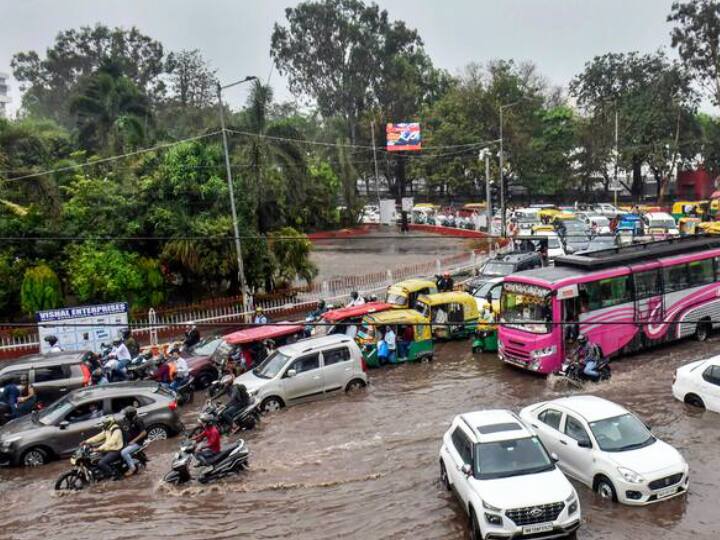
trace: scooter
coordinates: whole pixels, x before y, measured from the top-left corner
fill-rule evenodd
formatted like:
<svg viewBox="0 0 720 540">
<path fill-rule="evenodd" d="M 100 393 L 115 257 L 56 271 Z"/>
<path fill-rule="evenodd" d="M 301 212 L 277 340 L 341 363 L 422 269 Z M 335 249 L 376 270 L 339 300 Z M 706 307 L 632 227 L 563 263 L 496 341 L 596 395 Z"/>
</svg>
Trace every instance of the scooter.
<svg viewBox="0 0 720 540">
<path fill-rule="evenodd" d="M 233 474 L 238 474 L 248 468 L 248 461 L 249 451 L 243 440 L 238 440 L 210 459 L 204 460 L 196 455 L 197 446 L 193 441 L 184 441 L 175 456 L 172 465 L 171 471 L 167 473 L 163 479 L 165 483 L 176 485 L 182 485 L 194 479 L 203 484 L 218 480 Z M 194 462 L 196 464 L 197 474 L 191 474 L 191 466 Z"/>
<path fill-rule="evenodd" d="M 61 474 L 55 482 L 55 490 L 74 491 L 82 490 L 89 485 L 109 479 L 98 465 L 103 456 L 88 445 L 82 444 L 74 453 L 70 459 L 73 468 Z M 144 451 L 150 442 L 149 440 L 131 455 L 137 461 L 139 469 L 144 469 L 149 461 Z M 117 460 L 111 464 L 118 474 L 124 474 L 128 469 L 124 460 L 118 456 Z"/>
<path fill-rule="evenodd" d="M 254 429 L 261 420 L 260 402 L 254 398 L 246 407 L 240 410 L 234 415 L 229 424 L 226 420 L 222 413 L 227 409 L 224 405 L 208 400 L 201 413 L 212 415 L 214 423 L 223 435 L 231 433 L 234 429 L 249 430 Z M 199 425 L 190 431 L 189 435 L 191 438 L 199 434 L 203 428 Z"/>
<path fill-rule="evenodd" d="M 590 377 L 584 373 L 584 364 L 576 359 L 567 359 L 561 368 L 557 373 L 557 375 L 564 377 L 576 386 L 583 386 L 585 382 L 598 382 L 611 379 L 611 370 L 608 358 L 602 358 L 597 361 L 596 370 L 600 373 L 599 377 Z"/>
<path fill-rule="evenodd" d="M 218 399 L 227 393 L 233 384 L 234 378 L 232 374 L 226 373 L 217 380 L 213 381 L 208 388 L 208 398 L 212 400 L 214 399 Z"/>
<path fill-rule="evenodd" d="M 153 360 L 152 353 L 148 352 L 139 355 L 132 359 L 126 367 L 127 376 L 129 380 L 143 380 L 149 378 L 156 366 Z"/>
<path fill-rule="evenodd" d="M 177 405 L 182 406 L 192 402 L 194 398 L 194 376 L 188 376 L 184 382 L 175 390 Z"/>
</svg>

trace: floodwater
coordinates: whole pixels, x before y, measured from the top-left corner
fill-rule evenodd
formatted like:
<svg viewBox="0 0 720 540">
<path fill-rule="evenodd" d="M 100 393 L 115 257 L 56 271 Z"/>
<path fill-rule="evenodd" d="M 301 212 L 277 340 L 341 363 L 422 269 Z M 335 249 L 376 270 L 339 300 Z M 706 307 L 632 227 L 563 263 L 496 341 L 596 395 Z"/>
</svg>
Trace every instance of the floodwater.
<svg viewBox="0 0 720 540">
<path fill-rule="evenodd" d="M 367 235 L 327 240 L 314 241 L 311 259 L 319 268 L 318 281 L 344 276 L 354 276 L 378 272 L 430 261 L 470 250 L 467 240 L 445 236 L 431 236 L 426 233 L 411 232 L 401 235 L 396 227 L 389 227 L 380 231 L 375 231 Z M 396 234 L 398 238 L 385 238 Z"/>
<path fill-rule="evenodd" d="M 476 409 L 501 407 L 516 410 L 527 404 L 569 393 L 552 379 L 546 380 L 502 365 L 494 355 L 471 355 L 468 341 L 438 345 L 434 362 L 371 371 L 371 386 L 355 395 L 344 395 L 286 409 L 265 418 L 258 430 L 244 435 L 251 450 L 250 471 L 212 486 L 167 489 L 160 484 L 180 439 L 164 441 L 151 447 L 148 470 L 128 480 L 102 484 L 78 493 L 58 497 L 52 490 L 53 481 L 68 464 L 60 461 L 34 470 L 9 469 L 0 472 L 0 537 L 7 539 L 79 539 L 171 538 L 196 539 L 292 537 L 296 539 L 355 538 L 467 538 L 466 518 L 457 502 L 439 483 L 437 457 L 441 437 L 455 414 Z M 679 449 L 689 462 L 692 479 L 688 495 L 639 509 L 603 503 L 584 486 L 578 486 L 585 521 L 577 536 L 582 539 L 708 539 L 720 537 L 720 514 L 717 510 L 720 481 L 720 414 L 694 411 L 671 397 L 672 374 L 678 365 L 716 353 L 720 345 L 718 339 L 706 343 L 682 342 L 615 362 L 613 380 L 594 387 L 593 392 L 628 406 L 654 427 L 654 433 Z M 191 408 L 183 413 L 190 420 L 198 411 Z"/>
</svg>

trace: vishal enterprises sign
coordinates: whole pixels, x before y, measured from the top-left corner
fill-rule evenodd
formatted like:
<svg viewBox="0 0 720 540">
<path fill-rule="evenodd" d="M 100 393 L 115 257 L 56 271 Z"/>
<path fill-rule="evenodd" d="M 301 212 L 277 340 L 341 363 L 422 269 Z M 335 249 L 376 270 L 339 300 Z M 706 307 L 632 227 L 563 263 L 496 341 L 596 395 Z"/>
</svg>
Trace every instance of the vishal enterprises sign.
<svg viewBox="0 0 720 540">
<path fill-rule="evenodd" d="M 386 149 L 388 152 L 399 151 L 421 151 L 421 132 L 419 123 L 399 123 L 395 124 L 389 123 L 386 126 L 386 132 L 387 142 Z"/>
<path fill-rule="evenodd" d="M 120 336 L 122 331 L 128 327 L 128 305 L 125 301 L 107 304 L 80 306 L 61 308 L 36 312 L 41 352 L 45 353 L 49 351 L 50 345 L 43 339 L 51 334 L 58 338 L 59 345 L 65 350 L 91 350 L 98 353 L 102 343 L 109 344 L 112 340 Z"/>
</svg>

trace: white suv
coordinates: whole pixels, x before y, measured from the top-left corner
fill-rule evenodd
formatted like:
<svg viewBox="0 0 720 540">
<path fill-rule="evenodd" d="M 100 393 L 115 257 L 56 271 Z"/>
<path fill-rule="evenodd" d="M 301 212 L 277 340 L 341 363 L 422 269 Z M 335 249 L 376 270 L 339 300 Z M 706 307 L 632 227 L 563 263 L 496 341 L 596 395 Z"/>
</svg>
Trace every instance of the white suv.
<svg viewBox="0 0 720 540">
<path fill-rule="evenodd" d="M 486 410 L 462 414 L 455 417 L 449 430 L 445 433 L 440 451 L 440 466 L 441 480 L 447 489 L 453 488 L 468 515 L 473 539 L 495 539 L 529 535 L 536 539 L 555 538 L 574 535 L 580 524 L 580 506 L 575 490 L 548 454 L 541 442 L 515 414 L 506 410 Z"/>
<path fill-rule="evenodd" d="M 622 406 L 595 396 L 573 396 L 532 405 L 523 409 L 520 414 L 521 418 L 534 429 L 546 447 L 559 457 L 558 465 L 565 473 L 592 488 L 603 498 L 610 499 L 631 505 L 644 505 L 683 494 L 687 491 L 689 482 L 687 463 L 676 449 L 656 438 L 640 420 Z"/>
<path fill-rule="evenodd" d="M 306 339 L 278 348 L 256 368 L 241 375 L 235 379 L 235 384 L 244 384 L 251 395 L 260 401 L 262 410 L 266 412 L 276 411 L 285 406 L 324 397 L 334 392 L 357 390 L 367 385 L 367 367 L 359 347 L 352 338 L 342 334 Z"/>
</svg>

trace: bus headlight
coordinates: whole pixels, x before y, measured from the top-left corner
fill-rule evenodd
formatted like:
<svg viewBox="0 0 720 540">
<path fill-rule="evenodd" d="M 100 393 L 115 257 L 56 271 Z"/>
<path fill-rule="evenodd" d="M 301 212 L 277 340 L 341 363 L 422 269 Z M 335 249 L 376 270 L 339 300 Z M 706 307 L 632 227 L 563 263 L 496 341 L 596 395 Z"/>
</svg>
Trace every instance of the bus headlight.
<svg viewBox="0 0 720 540">
<path fill-rule="evenodd" d="M 531 357 L 534 359 L 538 359 L 546 357 L 555 354 L 557 350 L 556 346 L 552 346 L 541 349 L 531 351 Z"/>
</svg>

